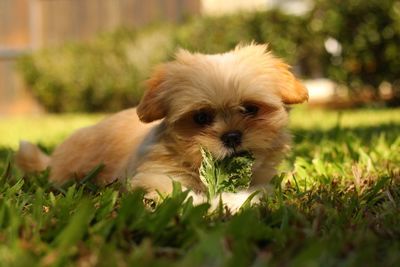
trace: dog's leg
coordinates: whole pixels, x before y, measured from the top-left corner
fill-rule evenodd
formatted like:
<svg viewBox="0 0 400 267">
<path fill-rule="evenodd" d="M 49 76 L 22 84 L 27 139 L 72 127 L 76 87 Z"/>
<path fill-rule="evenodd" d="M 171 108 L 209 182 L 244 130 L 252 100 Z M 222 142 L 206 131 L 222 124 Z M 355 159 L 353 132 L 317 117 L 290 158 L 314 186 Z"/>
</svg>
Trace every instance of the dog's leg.
<svg viewBox="0 0 400 267">
<path fill-rule="evenodd" d="M 137 173 L 134 177 L 129 179 L 127 185 L 130 189 L 141 188 L 145 189 L 147 192 L 146 197 L 152 199 L 157 199 L 160 197 L 159 194 L 168 194 L 172 193 L 173 188 L 172 184 L 173 180 L 169 177 L 163 174 L 151 173 L 144 172 L 142 173 Z"/>
<path fill-rule="evenodd" d="M 260 198 L 261 194 L 256 192 L 260 190 L 250 190 L 246 191 L 240 191 L 236 193 L 226 192 L 221 193 L 221 195 L 216 196 L 210 200 L 208 200 L 205 194 L 196 193 L 191 191 L 188 196 L 193 198 L 193 204 L 197 205 L 208 202 L 211 206 L 211 210 L 214 210 L 219 207 L 219 206 L 222 201 L 223 206 L 227 207 L 230 211 L 230 212 L 234 213 L 238 212 L 244 203 L 248 200 L 251 195 L 253 197 L 250 200 L 250 204 L 254 204 L 258 202 Z"/>
</svg>

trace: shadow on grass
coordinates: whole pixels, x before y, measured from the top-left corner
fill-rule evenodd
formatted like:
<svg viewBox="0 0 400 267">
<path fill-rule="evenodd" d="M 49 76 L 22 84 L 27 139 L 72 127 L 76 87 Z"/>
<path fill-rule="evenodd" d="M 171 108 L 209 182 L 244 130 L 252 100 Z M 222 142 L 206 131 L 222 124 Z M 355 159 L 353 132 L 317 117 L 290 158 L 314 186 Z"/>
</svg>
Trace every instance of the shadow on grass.
<svg viewBox="0 0 400 267">
<path fill-rule="evenodd" d="M 383 134 L 386 138 L 387 142 L 392 143 L 400 136 L 400 124 L 390 123 L 388 124 L 383 124 L 375 126 L 371 126 L 355 127 L 347 128 L 337 127 L 325 130 L 323 129 L 292 129 L 293 140 L 295 144 L 301 143 L 305 141 L 308 142 L 312 141 L 316 145 L 323 140 L 325 140 L 333 142 L 338 141 L 342 142 L 347 140 L 350 136 L 356 138 L 360 140 L 362 144 L 366 145 L 370 144 L 371 140 L 380 136 Z"/>
</svg>

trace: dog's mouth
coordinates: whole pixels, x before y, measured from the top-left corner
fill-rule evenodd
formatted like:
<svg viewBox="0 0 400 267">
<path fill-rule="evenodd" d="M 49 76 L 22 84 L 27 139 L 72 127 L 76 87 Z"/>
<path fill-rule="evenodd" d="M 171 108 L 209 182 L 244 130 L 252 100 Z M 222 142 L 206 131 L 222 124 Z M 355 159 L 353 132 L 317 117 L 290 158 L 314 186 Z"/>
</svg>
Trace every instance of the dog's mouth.
<svg viewBox="0 0 400 267">
<path fill-rule="evenodd" d="M 251 154 L 251 153 L 250 151 L 242 150 L 240 151 L 235 151 L 233 154 L 233 156 L 245 156 L 249 154 Z"/>
<path fill-rule="evenodd" d="M 219 160 L 223 160 L 231 158 L 240 157 L 244 157 L 248 155 L 252 155 L 253 154 L 252 151 L 241 148 L 228 148 L 230 149 L 225 149 L 221 151 L 214 151 L 210 150 L 210 151 L 215 158 Z"/>
<path fill-rule="evenodd" d="M 227 155 L 223 158 L 218 161 L 223 162 L 229 165 L 230 164 L 232 163 L 235 164 L 241 162 L 243 163 L 248 162 L 252 162 L 256 159 L 255 158 L 252 152 L 248 150 L 241 150 L 239 151 L 235 151 Z M 240 165 L 242 163 L 238 164 Z"/>
<path fill-rule="evenodd" d="M 228 153 L 225 158 L 234 157 L 241 157 L 246 156 L 250 154 L 252 154 L 252 152 L 248 150 L 242 149 L 232 148 Z"/>
</svg>

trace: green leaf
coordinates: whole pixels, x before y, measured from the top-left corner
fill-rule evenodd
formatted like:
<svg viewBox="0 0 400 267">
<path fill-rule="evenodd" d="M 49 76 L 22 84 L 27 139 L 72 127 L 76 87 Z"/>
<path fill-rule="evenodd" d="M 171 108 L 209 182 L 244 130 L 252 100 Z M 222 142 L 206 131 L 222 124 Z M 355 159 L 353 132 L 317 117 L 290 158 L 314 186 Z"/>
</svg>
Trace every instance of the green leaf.
<svg viewBox="0 0 400 267">
<path fill-rule="evenodd" d="M 93 205 L 90 200 L 86 199 L 81 199 L 79 204 L 75 212 L 71 218 L 67 225 L 62 231 L 55 239 L 55 243 L 61 250 L 66 249 L 71 246 L 72 246 L 82 239 L 84 235 L 88 230 L 88 226 L 94 215 L 94 209 Z"/>
<path fill-rule="evenodd" d="M 86 187 L 92 191 L 98 191 L 98 187 L 93 181 L 102 170 L 103 170 L 105 166 L 104 164 L 100 164 L 96 166 L 79 182 L 81 185 L 85 185 Z"/>
<path fill-rule="evenodd" d="M 248 188 L 250 184 L 252 175 L 252 167 L 255 160 L 251 153 L 247 152 L 240 155 L 235 155 L 219 160 L 214 159 L 214 158 L 210 152 L 202 148 L 201 151 L 203 159 L 201 166 L 199 170 L 200 178 L 206 186 L 208 190 L 208 197 L 213 198 L 218 194 L 222 192 L 236 192 Z"/>
<path fill-rule="evenodd" d="M 6 182 L 7 181 L 11 178 L 12 174 L 12 159 L 11 161 L 12 155 L 10 151 L 7 156 L 6 162 L 6 166 L 1 176 L 0 177 L 0 186 L 4 185 Z"/>
</svg>

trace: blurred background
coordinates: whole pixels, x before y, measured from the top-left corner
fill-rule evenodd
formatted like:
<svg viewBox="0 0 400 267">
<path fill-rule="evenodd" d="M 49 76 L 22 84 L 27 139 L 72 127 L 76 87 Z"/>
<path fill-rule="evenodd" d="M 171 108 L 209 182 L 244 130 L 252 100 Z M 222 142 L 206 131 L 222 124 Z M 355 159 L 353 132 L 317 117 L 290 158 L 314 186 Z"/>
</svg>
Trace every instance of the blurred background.
<svg viewBox="0 0 400 267">
<path fill-rule="evenodd" d="M 399 106 L 400 99 L 400 1 L 391 0 L 160 0 L 0 0 L 0 115 L 72 112 L 110 112 L 133 106 L 139 102 L 143 89 L 142 84 L 155 64 L 171 59 L 177 47 L 208 53 L 223 52 L 233 48 L 236 44 L 249 42 L 268 43 L 273 51 L 292 65 L 296 74 L 304 80 L 310 91 L 310 105 L 338 108 L 366 106 Z"/>
</svg>

